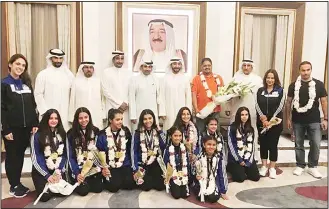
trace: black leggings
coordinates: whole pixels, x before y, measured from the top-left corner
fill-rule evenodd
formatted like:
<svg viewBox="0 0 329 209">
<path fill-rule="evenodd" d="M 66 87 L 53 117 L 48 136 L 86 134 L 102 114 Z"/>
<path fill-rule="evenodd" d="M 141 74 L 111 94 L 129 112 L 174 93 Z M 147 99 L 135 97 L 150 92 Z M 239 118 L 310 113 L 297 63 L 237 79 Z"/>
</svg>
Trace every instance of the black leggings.
<svg viewBox="0 0 329 209">
<path fill-rule="evenodd" d="M 46 180 L 44 176 L 39 173 L 35 168 L 33 165 L 32 170 L 32 174 L 31 174 L 34 185 L 38 196 L 43 192 L 44 188 L 48 181 Z M 40 199 L 41 202 L 47 202 L 51 197 L 56 196 L 61 196 L 63 195 L 51 193 L 49 190 L 45 193 L 44 193 Z M 66 181 L 65 176 L 66 175 L 62 174 L 62 179 Z M 53 171 L 50 171 L 50 173 L 53 173 Z"/>
<path fill-rule="evenodd" d="M 278 157 L 278 142 L 282 131 L 282 127 L 278 126 L 275 126 L 270 129 L 264 134 L 260 134 L 260 132 L 259 131 L 260 150 L 261 159 L 268 159 L 268 152 L 270 161 L 272 161 L 276 162 Z"/>
<path fill-rule="evenodd" d="M 247 179 L 254 181 L 258 181 L 260 178 L 259 172 L 255 160 L 253 160 L 253 162 L 250 167 L 242 166 L 239 164 L 235 162 L 229 162 L 227 166 L 227 171 L 231 174 L 232 178 L 232 180 L 236 182 L 240 182 L 240 183 Z"/>
<path fill-rule="evenodd" d="M 170 183 L 170 191 L 173 198 L 177 199 L 181 198 L 185 198 L 187 197 L 189 192 L 188 191 L 188 187 L 187 185 L 183 185 L 179 186 L 173 182 L 173 181 L 171 178 L 169 185 Z"/>
<path fill-rule="evenodd" d="M 143 179 L 144 181 L 144 183 L 138 186 L 144 191 L 148 191 L 152 189 L 157 189 L 155 190 L 161 191 L 165 189 L 164 180 L 164 179 L 162 176 L 162 171 L 157 161 L 155 161 L 150 165 L 148 165 L 144 167 L 145 171 L 145 175 Z"/>
<path fill-rule="evenodd" d="M 4 143 L 6 151 L 5 165 L 6 175 L 8 179 L 10 186 L 14 187 L 21 183 L 20 182 L 22 170 L 24 162 L 24 157 L 26 148 L 28 147 L 30 143 L 31 131 L 31 127 L 28 127 L 24 128 L 11 128 L 14 140 L 8 140 L 4 138 Z"/>
<path fill-rule="evenodd" d="M 108 182 L 105 177 L 103 177 L 104 183 L 104 187 L 109 191 L 113 193 L 117 192 L 119 189 L 123 189 L 130 190 L 135 188 L 136 186 L 136 184 L 133 178 L 133 173 L 131 167 L 126 166 L 124 167 L 116 168 L 112 168 L 110 169 L 111 175 L 111 177 Z"/>
<path fill-rule="evenodd" d="M 83 183 L 80 184 L 75 190 L 75 192 L 81 196 L 86 196 L 89 192 L 100 193 L 103 189 L 102 173 L 97 173 L 93 175 L 86 177 Z"/>
</svg>

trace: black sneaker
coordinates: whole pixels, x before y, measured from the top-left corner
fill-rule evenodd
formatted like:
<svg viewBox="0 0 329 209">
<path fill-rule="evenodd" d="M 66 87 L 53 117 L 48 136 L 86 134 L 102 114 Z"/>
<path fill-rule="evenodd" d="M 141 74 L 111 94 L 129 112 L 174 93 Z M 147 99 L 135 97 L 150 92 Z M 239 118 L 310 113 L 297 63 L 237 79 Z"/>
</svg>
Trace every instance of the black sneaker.
<svg viewBox="0 0 329 209">
<path fill-rule="evenodd" d="M 22 183 L 20 183 L 20 188 L 21 186 L 22 190 L 26 191 L 24 192 L 27 193 L 30 191 L 29 188 L 25 187 Z"/>
<path fill-rule="evenodd" d="M 19 185 L 18 185 L 14 187 L 10 187 L 10 189 L 9 194 L 17 198 L 22 198 L 26 196 L 27 194 L 25 190 Z"/>
</svg>

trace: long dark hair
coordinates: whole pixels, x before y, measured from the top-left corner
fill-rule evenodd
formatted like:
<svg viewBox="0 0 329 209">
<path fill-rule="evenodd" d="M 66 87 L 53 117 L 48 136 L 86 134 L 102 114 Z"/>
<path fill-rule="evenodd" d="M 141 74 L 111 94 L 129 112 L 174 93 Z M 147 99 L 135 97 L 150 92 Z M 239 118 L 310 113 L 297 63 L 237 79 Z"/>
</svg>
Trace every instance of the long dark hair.
<svg viewBox="0 0 329 209">
<path fill-rule="evenodd" d="M 270 69 L 266 71 L 264 76 L 263 79 L 263 85 L 266 89 L 267 87 L 266 79 L 269 73 L 272 73 L 274 76 L 274 81 L 275 79 L 274 86 L 278 86 L 281 87 L 281 83 L 277 72 L 275 69 Z"/>
<path fill-rule="evenodd" d="M 75 143 L 73 143 L 74 148 L 76 148 L 78 146 L 82 146 L 82 141 L 81 137 L 83 133 L 81 131 L 81 126 L 79 122 L 79 114 L 82 113 L 87 113 L 89 117 L 89 122 L 86 127 L 86 131 L 84 135 L 86 139 L 87 142 L 93 140 L 98 132 L 98 128 L 93 125 L 91 114 L 89 110 L 85 107 L 79 107 L 76 111 L 74 115 L 74 118 L 71 131 L 70 130 L 68 134 L 70 138 L 72 138 Z M 86 149 L 87 145 L 87 144 L 88 143 L 84 144 L 84 149 Z"/>
<path fill-rule="evenodd" d="M 141 113 L 139 119 L 137 129 L 136 131 L 140 132 L 142 129 L 144 125 L 143 120 L 144 120 L 144 116 L 148 114 L 150 114 L 151 115 L 153 119 L 153 123 L 151 128 L 153 129 L 157 129 L 157 127 L 155 115 L 152 110 L 148 109 L 144 109 Z"/>
<path fill-rule="evenodd" d="M 240 128 L 242 123 L 241 119 L 241 115 L 242 111 L 247 111 L 248 113 L 248 119 L 245 124 L 243 129 L 243 133 L 245 134 L 250 133 L 254 134 L 254 129 L 251 124 L 251 118 L 249 109 L 246 107 L 243 106 L 239 108 L 238 109 L 235 116 L 235 120 L 231 125 L 231 129 L 233 132 L 237 132 L 235 131 Z"/>
<path fill-rule="evenodd" d="M 183 121 L 182 118 L 183 111 L 186 110 L 189 112 L 190 116 L 191 116 L 190 121 L 193 121 L 193 118 L 191 110 L 187 107 L 182 107 L 178 112 L 173 126 L 175 126 L 182 129 L 185 126 Z"/>
<path fill-rule="evenodd" d="M 24 84 L 31 88 L 32 87 L 31 82 L 32 84 L 31 79 L 28 73 L 28 62 L 25 56 L 21 54 L 15 54 L 12 56 L 11 57 L 8 62 L 8 71 L 11 72 L 11 67 L 9 65 L 14 63 L 16 60 L 20 58 L 24 60 L 26 64 L 23 73 L 19 76 L 23 83 Z"/>
<path fill-rule="evenodd" d="M 41 121 L 40 122 L 38 132 L 40 133 L 39 142 L 41 146 L 40 147 L 41 151 L 43 151 L 45 147 L 49 145 L 53 151 L 57 149 L 53 140 L 53 133 L 48 123 L 49 123 L 50 116 L 54 113 L 57 115 L 58 123 L 56 127 L 55 128 L 55 133 L 60 135 L 63 141 L 67 140 L 66 139 L 66 133 L 63 127 L 63 126 L 60 114 L 59 113 L 56 109 L 48 109 L 44 114 Z"/>
</svg>

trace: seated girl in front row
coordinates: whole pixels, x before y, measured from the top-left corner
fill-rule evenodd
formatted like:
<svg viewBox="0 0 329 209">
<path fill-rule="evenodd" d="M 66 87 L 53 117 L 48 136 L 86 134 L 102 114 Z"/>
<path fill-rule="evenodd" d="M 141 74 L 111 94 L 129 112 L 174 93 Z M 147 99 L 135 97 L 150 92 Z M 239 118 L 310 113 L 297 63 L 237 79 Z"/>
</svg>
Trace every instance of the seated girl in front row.
<svg viewBox="0 0 329 209">
<path fill-rule="evenodd" d="M 93 125 L 92 118 L 89 110 L 85 107 L 81 107 L 76 110 L 73 121 L 72 128 L 68 131 L 67 136 L 68 136 L 67 153 L 69 157 L 69 164 L 71 177 L 74 182 L 79 182 L 80 184 L 75 190 L 79 195 L 84 196 L 91 192 L 100 193 L 103 189 L 102 177 L 101 168 L 93 152 L 97 153 L 96 142 L 97 136 L 99 132 L 99 129 Z M 88 169 L 84 169 L 87 167 Z"/>
<path fill-rule="evenodd" d="M 65 148 L 66 138 L 66 133 L 63 127 L 62 123 L 61 118 L 58 111 L 54 109 L 50 109 L 45 112 L 39 125 L 39 129 L 31 139 L 31 144 L 32 172 L 32 179 L 38 196 L 42 193 L 47 183 L 57 183 L 63 178 L 65 178 L 65 169 L 64 167 L 67 161 L 67 157 Z M 54 194 L 47 190 L 41 197 L 40 201 L 45 202 L 49 200 Z"/>
<path fill-rule="evenodd" d="M 228 159 L 227 170 L 232 176 L 232 180 L 236 182 L 242 182 L 246 179 L 249 179 L 253 181 L 258 181 L 260 178 L 260 176 L 257 165 L 254 158 L 255 149 L 254 142 L 254 129 L 251 125 L 250 113 L 248 108 L 244 107 L 240 107 L 237 111 L 235 118 L 235 120 L 228 129 L 228 136 L 229 154 Z"/>
<path fill-rule="evenodd" d="M 155 116 L 152 110 L 146 109 L 141 112 L 139 119 L 138 126 L 133 138 L 131 149 L 132 156 L 131 156 L 133 172 L 134 172 L 134 178 L 136 182 L 142 190 L 147 191 L 154 189 L 160 191 L 165 189 L 163 174 L 163 172 L 157 160 L 157 157 L 162 154 L 165 147 L 165 136 L 161 129 L 157 125 Z"/>
<path fill-rule="evenodd" d="M 182 133 L 179 128 L 174 126 L 167 131 L 167 135 L 169 140 L 168 145 L 164 152 L 164 158 L 163 160 L 167 170 L 166 180 L 168 182 L 165 182 L 170 188 L 171 195 L 176 199 L 182 198 L 186 198 L 189 194 L 188 181 L 189 183 L 188 166 L 189 162 L 188 161 L 188 154 L 186 147 L 182 141 Z"/>
<path fill-rule="evenodd" d="M 210 135 L 205 135 L 202 139 L 203 144 L 203 148 L 195 164 L 196 168 L 196 175 L 194 179 L 193 185 L 193 189 L 196 194 L 198 199 L 203 202 L 205 201 L 208 202 L 213 203 L 218 201 L 220 197 L 226 200 L 229 198 L 226 194 L 228 187 L 228 179 L 226 173 L 226 168 L 224 160 L 223 142 L 221 140 L 217 140 L 214 136 Z"/>
<path fill-rule="evenodd" d="M 109 175 L 110 177 L 104 178 L 104 185 L 107 190 L 114 193 L 121 189 L 132 190 L 136 185 L 133 176 L 131 165 L 130 153 L 132 136 L 130 131 L 127 127 L 123 126 L 123 113 L 118 109 L 113 109 L 113 108 L 108 111 L 108 127 L 101 131 L 96 144 L 97 148 L 101 151 L 105 151 L 108 164 L 111 167 L 103 169 L 103 175 L 105 176 Z"/>
</svg>

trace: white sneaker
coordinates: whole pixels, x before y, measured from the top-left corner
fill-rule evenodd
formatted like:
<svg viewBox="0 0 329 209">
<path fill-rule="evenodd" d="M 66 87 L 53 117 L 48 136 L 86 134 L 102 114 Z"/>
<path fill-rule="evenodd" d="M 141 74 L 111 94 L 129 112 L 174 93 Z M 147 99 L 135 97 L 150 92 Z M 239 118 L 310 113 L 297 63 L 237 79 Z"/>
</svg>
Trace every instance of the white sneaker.
<svg viewBox="0 0 329 209">
<path fill-rule="evenodd" d="M 307 172 L 312 175 L 312 176 L 316 178 L 321 179 L 322 177 L 321 173 L 318 171 L 316 167 L 312 168 L 308 168 L 308 171 Z"/>
<path fill-rule="evenodd" d="M 269 178 L 274 179 L 276 178 L 276 169 L 274 168 L 270 168 L 269 171 Z"/>
<path fill-rule="evenodd" d="M 264 176 L 262 177 L 266 176 L 267 170 L 268 169 L 264 166 L 262 166 L 259 170 L 259 172 L 260 176 Z"/>
<path fill-rule="evenodd" d="M 304 169 L 305 168 L 297 167 L 293 172 L 293 174 L 299 176 L 303 173 Z"/>
</svg>

